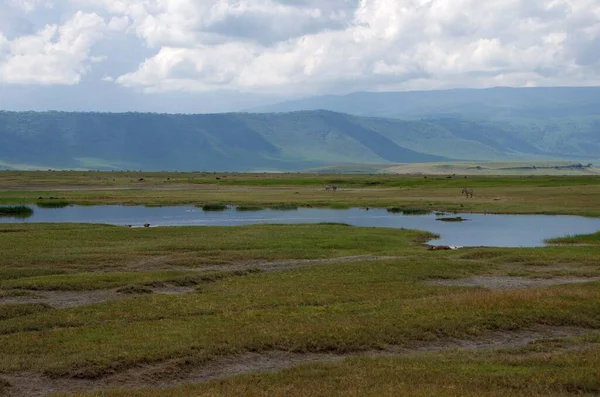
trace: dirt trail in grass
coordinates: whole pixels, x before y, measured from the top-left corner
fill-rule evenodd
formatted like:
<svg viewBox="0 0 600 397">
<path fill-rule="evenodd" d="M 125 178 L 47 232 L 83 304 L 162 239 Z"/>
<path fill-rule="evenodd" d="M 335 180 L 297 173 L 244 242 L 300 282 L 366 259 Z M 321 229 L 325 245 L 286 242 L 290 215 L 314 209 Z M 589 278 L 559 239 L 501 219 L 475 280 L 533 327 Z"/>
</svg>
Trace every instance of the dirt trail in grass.
<svg viewBox="0 0 600 397">
<path fill-rule="evenodd" d="M 532 278 L 505 276 L 474 276 L 469 278 L 448 280 L 432 280 L 427 282 L 428 285 L 445 286 L 472 287 L 480 287 L 492 290 L 506 290 L 534 288 L 557 285 L 574 284 L 600 281 L 600 277 L 565 277 L 543 278 Z"/>
<path fill-rule="evenodd" d="M 297 268 L 343 263 L 405 259 L 409 257 L 364 255 L 319 259 L 296 259 L 269 261 L 259 260 L 241 261 L 233 264 L 215 265 L 205 265 L 197 267 L 169 266 L 168 261 L 174 258 L 168 256 L 154 257 L 136 262 L 128 266 L 127 270 L 141 271 L 178 270 L 194 272 L 220 271 L 227 272 L 255 269 L 267 272 L 282 271 Z M 534 278 L 518 277 L 499 275 L 482 275 L 462 279 L 442 280 L 430 280 L 425 284 L 439 286 L 480 287 L 492 290 L 505 290 L 535 288 L 548 286 L 591 282 L 600 281 L 600 277 L 556 277 Z M 118 293 L 118 289 L 104 290 L 72 291 L 23 291 L 30 294 L 26 296 L 11 296 L 0 298 L 0 304 L 44 303 L 56 309 L 60 309 L 84 306 L 135 296 L 135 294 Z M 193 293 L 196 288 L 173 286 L 168 285 L 160 288 L 151 288 L 152 293 L 159 294 L 179 295 Z M 522 269 L 539 271 L 573 270 L 568 267 L 541 267 L 537 268 L 529 266 Z"/>
<path fill-rule="evenodd" d="M 0 298 L 0 304 L 13 304 L 44 303 L 56 309 L 63 309 L 90 305 L 115 300 L 123 299 L 127 297 L 135 296 L 135 294 L 120 293 L 116 288 L 109 290 L 73 291 L 26 291 L 32 294 L 29 296 L 21 296 Z M 195 288 L 172 286 L 167 286 L 159 288 L 152 288 L 152 293 L 170 295 L 180 295 L 194 292 Z"/>
<path fill-rule="evenodd" d="M 259 269 L 266 272 L 287 270 L 295 268 L 343 263 L 362 262 L 385 260 L 400 259 L 405 259 L 405 257 L 391 256 L 358 255 L 356 256 L 350 256 L 334 258 L 316 259 L 304 259 L 278 260 L 269 262 L 262 260 L 251 260 L 229 265 L 203 266 L 201 270 L 230 270 L 234 271 L 238 270 Z"/>
<path fill-rule="evenodd" d="M 431 342 L 414 342 L 411 347 L 392 346 L 383 350 L 373 350 L 347 354 L 307 353 L 297 353 L 278 351 L 259 353 L 249 353 L 239 356 L 224 358 L 210 363 L 204 366 L 192 368 L 185 366 L 174 360 L 133 368 L 98 379 L 83 379 L 63 378 L 53 379 L 34 373 L 27 373 L 0 375 L 0 380 L 5 380 L 10 384 L 6 396 L 11 397 L 41 397 L 60 392 L 64 393 L 89 392 L 110 388 L 137 389 L 145 387 L 166 388 L 189 384 L 194 384 L 250 373 L 280 370 L 307 363 L 326 362 L 355 357 L 375 357 L 419 354 L 454 349 L 474 350 L 485 349 L 514 348 L 526 345 L 531 342 L 550 339 L 574 337 L 593 332 L 593 330 L 573 327 L 560 327 L 540 326 L 532 329 L 513 332 L 490 332 L 477 339 L 465 340 L 450 339 Z"/>
<path fill-rule="evenodd" d="M 177 261 L 177 257 L 163 256 L 144 259 L 128 265 L 126 270 L 131 271 L 181 270 L 182 271 L 234 271 L 254 269 L 265 271 L 274 271 L 287 270 L 293 268 L 343 263 L 348 263 L 364 261 L 374 261 L 396 259 L 405 259 L 405 257 L 393 256 L 359 255 L 354 256 L 349 256 L 332 258 L 314 259 L 291 259 L 268 261 L 261 259 L 240 261 L 228 264 L 217 265 L 209 264 L 196 267 L 184 266 L 177 266 L 169 265 L 169 261 L 173 260 Z"/>
<path fill-rule="evenodd" d="M 224 265 L 213 265 L 201 266 L 196 268 L 188 267 L 169 266 L 168 261 L 171 257 L 166 256 L 154 257 L 138 261 L 128 266 L 127 270 L 144 271 L 171 270 L 178 270 L 194 272 L 219 271 L 225 272 L 256 269 L 268 272 L 273 271 L 282 271 L 294 268 L 341 263 L 346 263 L 364 261 L 374 261 L 390 259 L 396 259 L 400 257 L 391 257 L 366 255 L 334 258 L 302 260 L 294 259 L 273 261 L 253 260 Z M 12 296 L 0 298 L 0 304 L 11 304 L 44 303 L 56 309 L 62 309 L 89 305 L 136 296 L 133 294 L 119 293 L 117 288 L 108 290 L 62 291 L 43 291 L 23 290 L 29 295 L 23 296 Z M 168 285 L 160 288 L 151 288 L 152 292 L 156 294 L 177 295 L 193 293 L 196 288 L 173 286 Z"/>
</svg>

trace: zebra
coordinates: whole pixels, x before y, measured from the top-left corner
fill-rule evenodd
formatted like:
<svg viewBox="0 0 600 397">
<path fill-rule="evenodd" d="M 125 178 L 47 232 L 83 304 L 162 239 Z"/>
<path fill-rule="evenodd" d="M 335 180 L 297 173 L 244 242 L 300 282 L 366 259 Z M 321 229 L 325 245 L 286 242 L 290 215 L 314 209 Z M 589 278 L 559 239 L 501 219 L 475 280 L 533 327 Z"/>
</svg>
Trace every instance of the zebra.
<svg viewBox="0 0 600 397">
<path fill-rule="evenodd" d="M 471 188 L 463 188 L 461 193 L 466 195 L 466 198 L 472 198 L 473 196 L 473 189 Z"/>
<path fill-rule="evenodd" d="M 328 191 L 333 190 L 331 191 L 335 191 L 337 190 L 337 186 L 335 185 L 327 185 L 325 189 Z"/>
</svg>

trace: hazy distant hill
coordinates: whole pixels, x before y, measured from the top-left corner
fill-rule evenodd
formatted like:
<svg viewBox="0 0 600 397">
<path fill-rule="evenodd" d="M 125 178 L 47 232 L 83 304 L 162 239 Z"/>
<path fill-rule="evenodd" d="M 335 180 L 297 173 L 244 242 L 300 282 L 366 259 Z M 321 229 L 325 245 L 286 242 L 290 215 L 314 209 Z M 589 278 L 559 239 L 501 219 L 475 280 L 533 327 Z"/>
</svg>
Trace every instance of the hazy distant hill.
<svg viewBox="0 0 600 397">
<path fill-rule="evenodd" d="M 564 128 L 572 132 L 568 136 L 559 131 L 523 128 L 507 122 L 475 120 L 447 117 L 408 121 L 387 118 L 361 117 L 319 110 L 269 114 L 250 114 L 246 113 L 187 115 L 128 113 L 0 112 L 0 168 L 58 168 L 251 171 L 270 170 L 299 170 L 344 163 L 380 164 L 428 162 L 450 160 L 533 160 L 550 159 L 593 160 L 600 157 L 600 135 L 595 130 L 600 124 L 592 122 L 587 130 L 581 130 L 568 123 Z"/>
<path fill-rule="evenodd" d="M 481 143 L 495 151 L 507 153 L 512 151 L 542 155 L 589 158 L 600 159 L 600 87 L 549 87 L 545 88 L 514 88 L 460 89 L 439 91 L 391 92 L 374 93 L 359 92 L 341 96 L 323 96 L 288 102 L 260 108 L 254 111 L 275 112 L 304 111 L 322 109 L 362 116 L 373 116 L 409 120 L 423 120 L 435 124 L 459 138 Z M 465 158 L 462 154 L 450 150 L 444 154 L 452 157 Z M 480 153 L 475 151 L 474 156 L 480 158 Z M 427 152 L 442 153 L 436 150 Z"/>
<path fill-rule="evenodd" d="M 249 110 L 255 112 L 286 112 L 321 109 L 363 116 L 372 116 L 405 119 L 419 119 L 435 117 L 446 117 L 485 120 L 537 120 L 597 116 L 600 108 L 600 87 L 560 87 L 516 88 L 501 87 L 485 89 L 463 89 L 398 92 L 358 92 L 340 96 L 332 95 L 312 97 Z"/>
</svg>

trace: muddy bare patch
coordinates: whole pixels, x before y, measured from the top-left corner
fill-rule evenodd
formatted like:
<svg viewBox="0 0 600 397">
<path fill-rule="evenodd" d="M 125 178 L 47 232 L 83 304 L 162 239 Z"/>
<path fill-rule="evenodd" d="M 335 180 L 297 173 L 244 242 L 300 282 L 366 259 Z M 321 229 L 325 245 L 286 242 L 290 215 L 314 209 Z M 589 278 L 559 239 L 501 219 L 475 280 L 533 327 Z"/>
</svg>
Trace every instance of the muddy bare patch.
<svg viewBox="0 0 600 397">
<path fill-rule="evenodd" d="M 130 297 L 151 294 L 178 295 L 190 294 L 195 292 L 195 288 L 179 286 L 164 285 L 159 287 L 152 288 L 142 287 L 126 287 L 118 289 L 104 290 L 80 291 L 31 291 L 31 295 L 24 291 L 24 296 L 11 296 L 0 298 L 0 304 L 18 304 L 39 303 L 46 304 L 55 309 L 62 309 L 78 307 L 96 304 L 111 301 L 125 299 Z"/>
<path fill-rule="evenodd" d="M 441 286 L 474 287 L 478 287 L 493 290 L 507 290 L 535 288 L 547 286 L 584 283 L 591 282 L 600 281 L 600 277 L 589 277 L 591 278 L 577 277 L 545 278 L 533 278 L 502 276 L 493 276 L 475 276 L 463 279 L 441 280 L 432 280 L 427 282 L 428 285 Z"/>
<path fill-rule="evenodd" d="M 221 264 L 207 263 L 202 265 L 202 260 L 198 259 L 198 266 L 184 266 L 175 264 L 181 256 L 174 255 L 172 256 L 159 256 L 146 258 L 129 263 L 125 265 L 127 271 L 146 271 L 169 270 L 196 271 L 233 271 L 253 269 L 257 269 L 265 271 L 272 271 L 285 270 L 297 267 L 301 267 L 365 261 L 374 261 L 390 259 L 398 259 L 401 257 L 391 256 L 361 255 L 332 258 L 312 259 L 290 259 L 269 261 L 262 259 L 231 262 L 225 262 Z"/>
<path fill-rule="evenodd" d="M 113 290 L 98 290 L 96 291 L 35 291 L 35 296 L 10 297 L 0 299 L 0 304 L 12 304 L 35 303 L 44 303 L 56 309 L 60 309 L 84 306 L 118 299 L 122 296 Z"/>
<path fill-rule="evenodd" d="M 178 360 L 171 360 L 159 363 L 137 367 L 99 379 L 49 378 L 38 374 L 28 373 L 0 375 L 0 379 L 7 384 L 7 396 L 12 397 L 30 396 L 41 397 L 57 393 L 93 392 L 109 388 L 136 389 L 145 387 L 166 388 L 189 384 L 194 384 L 243 374 L 281 370 L 306 363 L 325 362 L 355 357 L 372 357 L 419 354 L 438 351 L 460 349 L 468 350 L 485 349 L 505 349 L 521 347 L 531 343 L 560 338 L 578 337 L 594 330 L 572 327 L 557 327 L 541 326 L 532 329 L 515 332 L 490 332 L 476 339 L 464 340 L 447 340 L 431 342 L 421 342 L 412 347 L 391 346 L 385 349 L 345 354 L 323 353 L 299 353 L 279 351 L 260 353 L 248 353 L 243 355 L 225 358 L 211 362 L 203 366 L 191 367 Z"/>
</svg>

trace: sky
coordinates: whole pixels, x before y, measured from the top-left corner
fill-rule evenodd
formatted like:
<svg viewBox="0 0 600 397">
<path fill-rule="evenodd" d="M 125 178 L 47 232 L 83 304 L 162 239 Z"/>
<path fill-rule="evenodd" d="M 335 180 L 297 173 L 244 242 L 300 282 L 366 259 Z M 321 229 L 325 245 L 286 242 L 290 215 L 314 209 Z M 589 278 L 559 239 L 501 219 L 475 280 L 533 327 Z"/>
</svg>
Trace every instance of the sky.
<svg viewBox="0 0 600 397">
<path fill-rule="evenodd" d="M 364 91 L 394 91 L 505 86 L 600 86 L 600 0 L 163 0 L 0 0 L 0 110 L 67 110 L 197 112 L 235 111 L 293 98 Z"/>
</svg>

